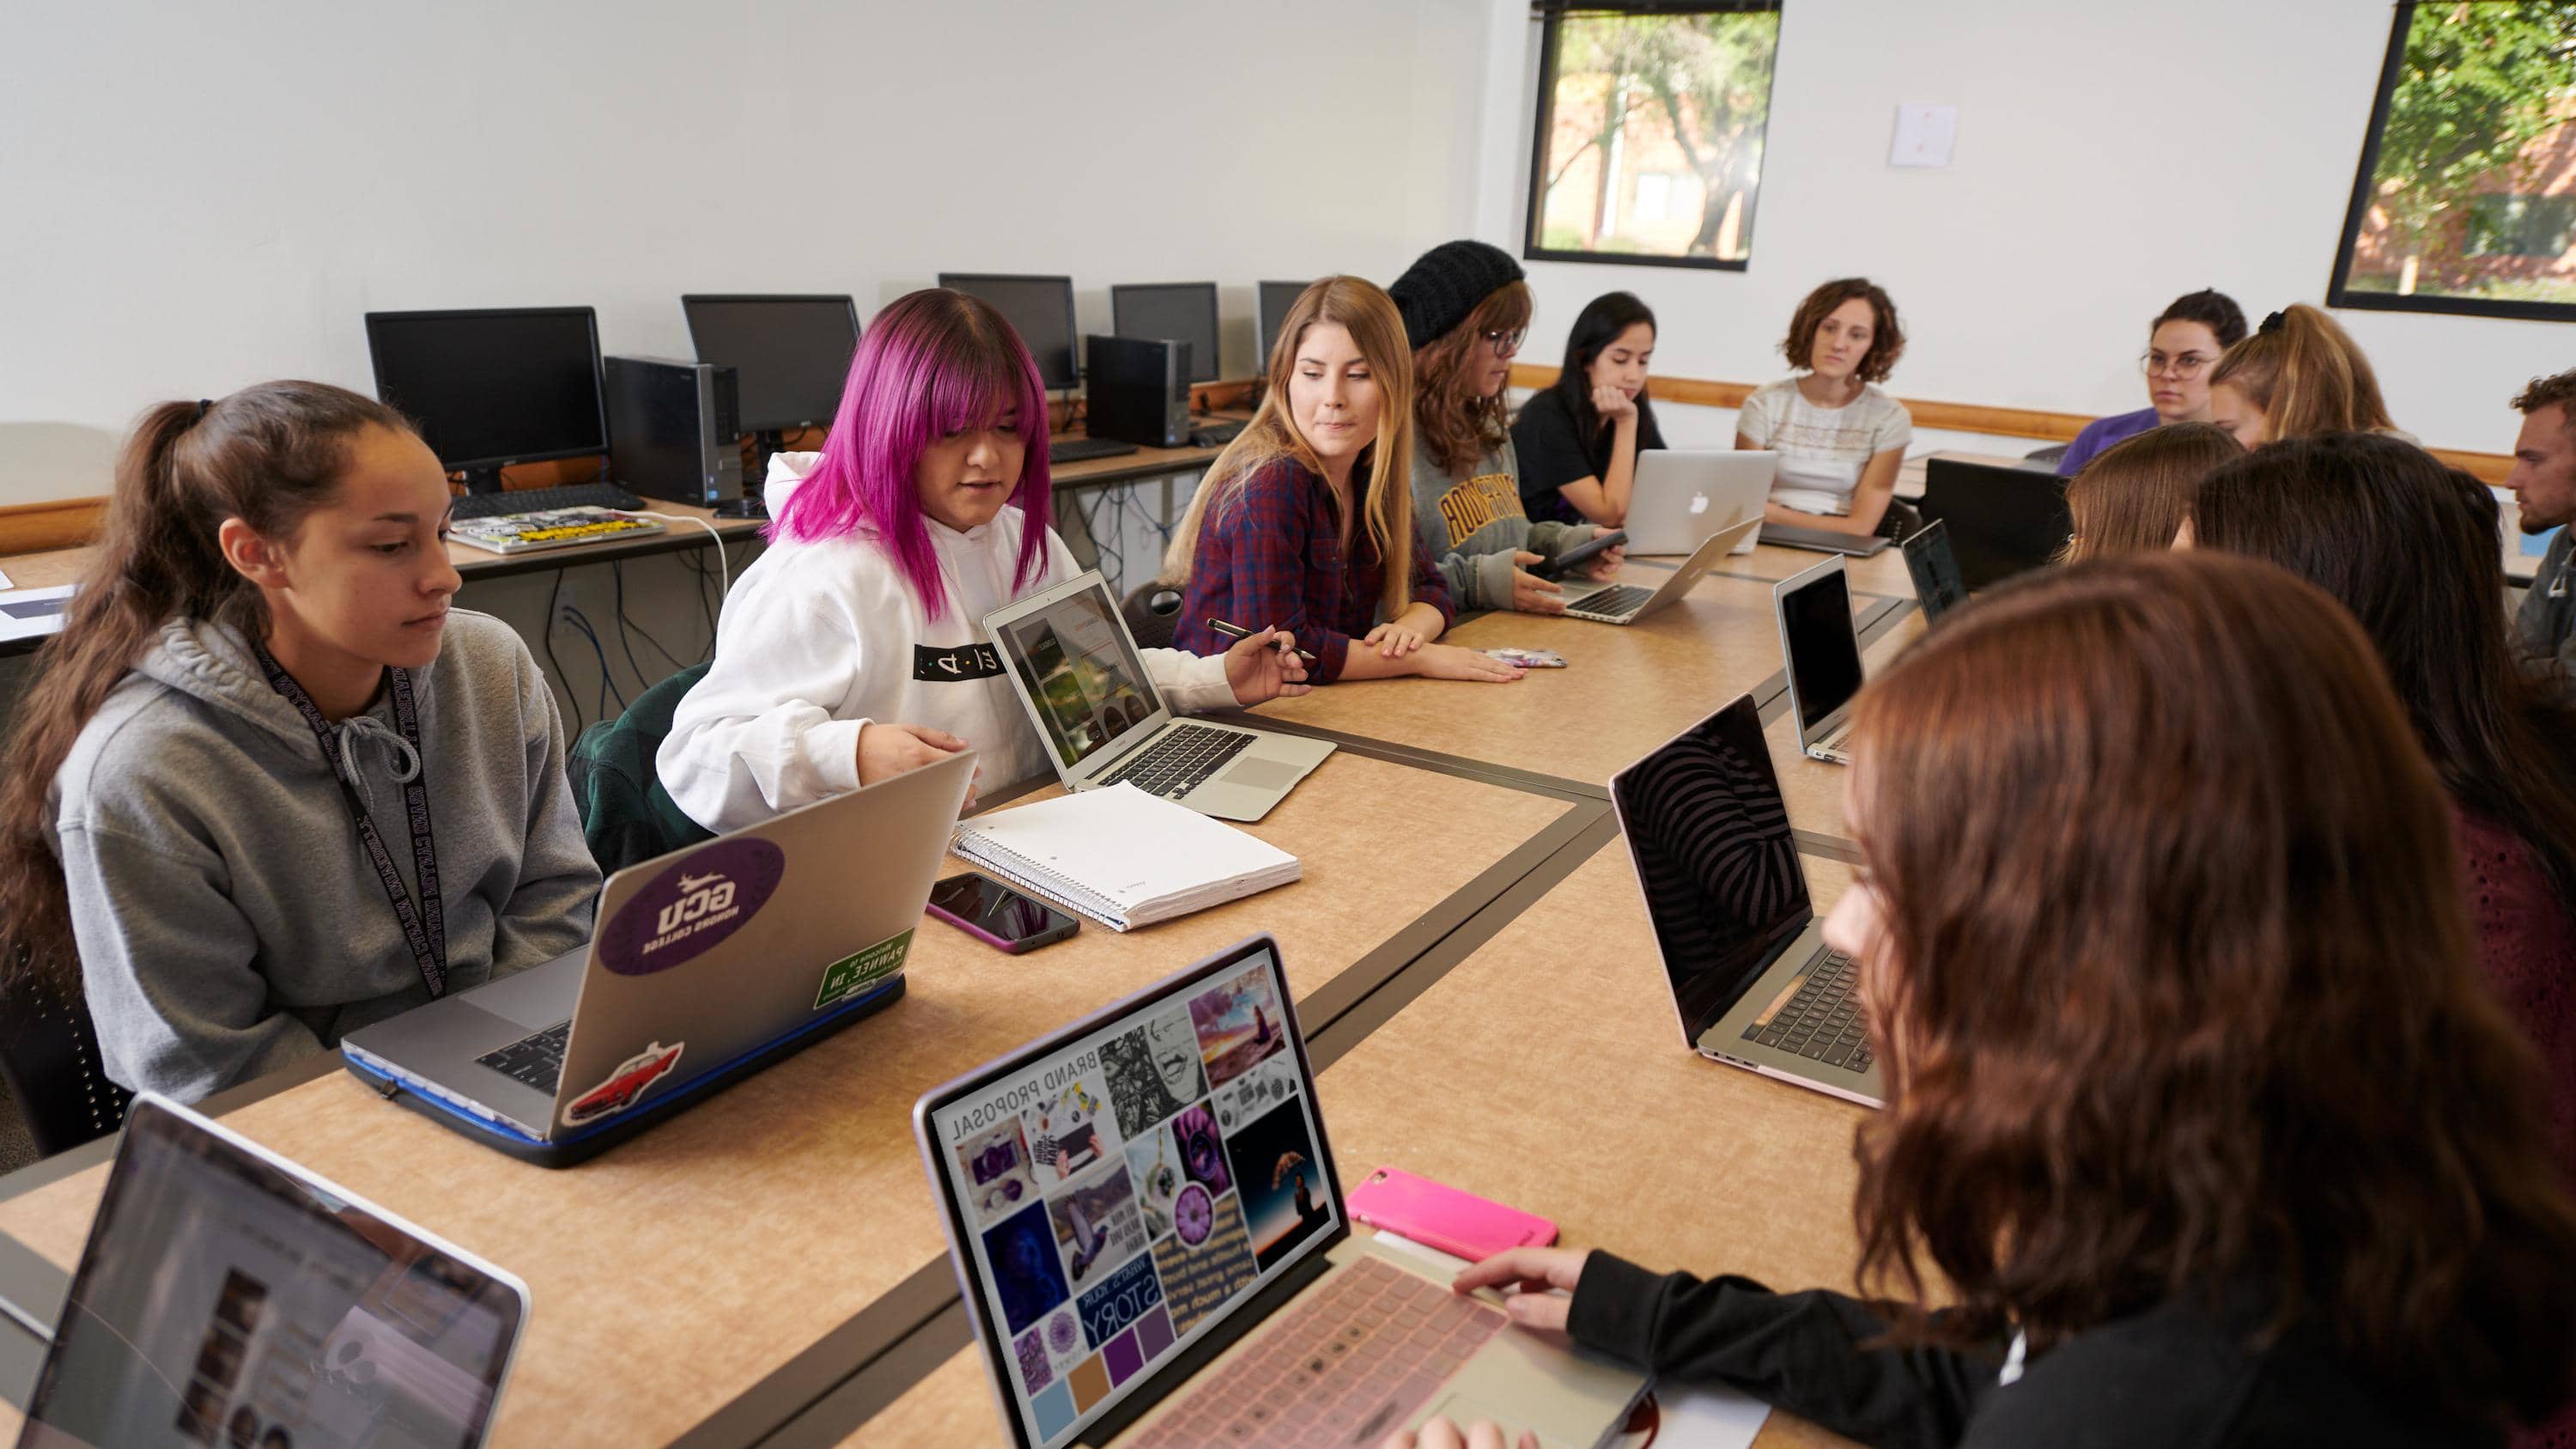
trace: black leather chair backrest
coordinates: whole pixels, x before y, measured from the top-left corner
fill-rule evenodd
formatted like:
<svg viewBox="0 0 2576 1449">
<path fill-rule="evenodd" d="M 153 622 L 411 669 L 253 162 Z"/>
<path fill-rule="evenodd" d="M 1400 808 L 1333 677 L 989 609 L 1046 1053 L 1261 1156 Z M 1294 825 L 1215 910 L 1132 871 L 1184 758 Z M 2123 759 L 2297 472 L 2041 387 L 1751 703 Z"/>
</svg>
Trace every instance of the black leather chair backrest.
<svg viewBox="0 0 2576 1449">
<path fill-rule="evenodd" d="M 1148 582 L 1129 593 L 1121 603 L 1121 612 L 1139 648 L 1170 648 L 1177 625 L 1182 598 L 1181 591 L 1168 583 Z"/>
<path fill-rule="evenodd" d="M 0 1075 L 23 1116 L 39 1155 L 50 1156 L 112 1133 L 119 1128 L 132 1094 L 104 1075 L 96 1034 L 86 1005 L 76 990 L 46 984 L 22 983 L 0 1000 Z"/>
</svg>

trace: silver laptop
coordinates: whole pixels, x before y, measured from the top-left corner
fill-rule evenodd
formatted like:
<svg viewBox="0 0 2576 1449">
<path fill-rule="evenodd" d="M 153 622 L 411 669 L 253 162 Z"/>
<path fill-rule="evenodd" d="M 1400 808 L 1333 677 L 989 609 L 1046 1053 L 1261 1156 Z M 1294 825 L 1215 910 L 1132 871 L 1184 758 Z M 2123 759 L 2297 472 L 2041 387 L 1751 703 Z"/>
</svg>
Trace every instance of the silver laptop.
<svg viewBox="0 0 2576 1449">
<path fill-rule="evenodd" d="M 1597 1446 L 1619 1426 L 1646 1386 L 1644 1376 L 1567 1342 L 1512 1326 L 1492 1294 L 1454 1295 L 1443 1272 L 1422 1257 L 1353 1236 L 1276 942 L 1259 935 L 924 1095 L 913 1116 L 965 1301 L 1003 1419 L 1019 1449 L 1309 1443 L 1368 1447 L 1433 1415 L 1500 1421 L 1510 1443 L 1529 1430 L 1550 1446 Z"/>
<path fill-rule="evenodd" d="M 403 1105 L 510 1154 L 555 1167 L 578 1161 L 901 997 L 904 962 L 974 770 L 974 753 L 967 752 L 618 872 L 601 891 L 593 941 L 586 948 L 347 1034 L 340 1045 L 349 1070 Z"/>
<path fill-rule="evenodd" d="M 1836 764 L 1850 763 L 1844 745 L 1849 729 L 1850 705 L 1863 683 L 1864 669 L 1843 557 L 1836 556 L 1775 585 L 1775 606 L 1791 706 L 1804 755 Z"/>
<path fill-rule="evenodd" d="M 1741 520 L 1761 517 L 1776 475 L 1777 453 L 1769 450 L 1645 450 L 1636 457 L 1631 503 L 1624 522 L 1630 554 L 1679 556 L 1693 552 L 1712 532 Z M 1748 553 L 1758 540 L 1749 534 L 1735 551 Z"/>
<path fill-rule="evenodd" d="M 470 1449 L 485 1442 L 529 1309 L 520 1280 L 166 1099 L 146 1093 L 130 1105 L 118 1151 L 16 1441 L 21 1449 L 204 1449 L 215 1445 L 290 1446 L 294 1449 Z"/>
<path fill-rule="evenodd" d="M 1257 821 L 1333 751 L 1332 743 L 1197 719 L 1177 720 L 1143 665 L 1117 602 L 1099 573 L 1088 572 L 985 616 L 985 630 L 1004 657 L 1005 669 L 1067 791 L 1081 791 L 1124 782 L 1216 818 Z"/>
<path fill-rule="evenodd" d="M 1824 945 L 1757 709 L 1747 694 L 1611 778 L 1611 794 L 1688 1045 L 1706 1057 L 1866 1105 L 1881 1105 L 1885 1088 L 1867 1034 L 1855 962 Z"/>
<path fill-rule="evenodd" d="M 1639 585 L 1569 581 L 1564 586 L 1565 613 L 1570 617 L 1621 625 L 1636 622 L 1684 596 L 1743 540 L 1752 537 L 1762 525 L 1758 510 L 1753 516 L 1718 530 L 1699 543 L 1689 557 L 1652 589 Z"/>
</svg>

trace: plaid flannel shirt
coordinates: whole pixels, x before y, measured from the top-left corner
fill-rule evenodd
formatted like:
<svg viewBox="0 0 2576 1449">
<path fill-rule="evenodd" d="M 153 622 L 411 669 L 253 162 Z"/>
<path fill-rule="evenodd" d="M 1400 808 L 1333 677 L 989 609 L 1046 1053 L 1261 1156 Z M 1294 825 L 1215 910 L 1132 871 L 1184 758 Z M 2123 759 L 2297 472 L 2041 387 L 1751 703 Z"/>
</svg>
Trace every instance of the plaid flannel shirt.
<svg viewBox="0 0 2576 1449">
<path fill-rule="evenodd" d="M 1196 654 L 1221 654 L 1228 644 L 1205 625 L 1212 616 L 1256 630 L 1273 625 L 1293 630 L 1300 646 L 1318 656 L 1309 676 L 1317 684 L 1338 679 L 1352 643 L 1375 625 L 1384 569 L 1363 532 L 1356 529 L 1348 565 L 1331 496 L 1324 479 L 1290 459 L 1278 459 L 1255 471 L 1210 509 L 1202 525 L 1174 644 Z M 1433 561 L 1416 536 L 1410 542 L 1411 598 L 1437 608 L 1446 627 L 1455 615 L 1450 594 Z"/>
</svg>

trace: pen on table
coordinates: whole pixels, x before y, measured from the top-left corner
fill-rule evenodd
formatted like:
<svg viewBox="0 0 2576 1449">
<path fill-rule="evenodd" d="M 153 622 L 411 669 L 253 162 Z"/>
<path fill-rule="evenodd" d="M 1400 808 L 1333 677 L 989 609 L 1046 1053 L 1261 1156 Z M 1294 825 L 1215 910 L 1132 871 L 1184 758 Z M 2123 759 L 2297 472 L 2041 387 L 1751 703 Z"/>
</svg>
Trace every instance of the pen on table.
<svg viewBox="0 0 2576 1449">
<path fill-rule="evenodd" d="M 1260 632 L 1216 618 L 1211 617 L 1204 622 L 1212 631 L 1229 640 L 1238 641 Z M 1317 655 L 1301 647 L 1295 650 L 1299 657 L 1309 663 L 1319 662 Z M 1273 647 L 1284 647 L 1275 643 Z"/>
</svg>

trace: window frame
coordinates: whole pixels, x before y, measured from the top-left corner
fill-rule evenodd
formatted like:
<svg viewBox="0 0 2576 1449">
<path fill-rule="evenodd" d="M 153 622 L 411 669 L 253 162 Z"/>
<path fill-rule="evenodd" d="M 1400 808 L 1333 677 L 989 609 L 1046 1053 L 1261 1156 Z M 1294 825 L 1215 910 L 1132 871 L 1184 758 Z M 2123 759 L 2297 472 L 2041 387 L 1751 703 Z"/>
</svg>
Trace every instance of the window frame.
<svg viewBox="0 0 2576 1449">
<path fill-rule="evenodd" d="M 2576 321 L 2576 302 L 2551 302 L 2368 291 L 2349 286 L 2355 251 L 2376 191 L 2376 171 L 2394 93 L 2401 78 L 2419 0 L 2398 0 L 2365 138 L 2327 291 L 2327 306 L 2338 309 L 2472 316 L 2520 320 Z"/>
<path fill-rule="evenodd" d="M 1561 23 L 1569 17 L 1610 15 L 1672 18 L 1708 14 L 1783 13 L 1786 0 L 1532 0 L 1530 18 L 1542 26 L 1537 92 L 1533 100 L 1525 209 L 1519 253 L 1524 260 L 1638 266 L 1655 266 L 1742 273 L 1750 267 L 1750 251 L 1743 259 L 1557 249 L 1542 246 L 1545 201 L 1546 147 L 1553 125 Z M 1767 160 L 1771 101 L 1777 89 L 1777 48 L 1765 90 L 1762 128 L 1764 153 Z"/>
</svg>

